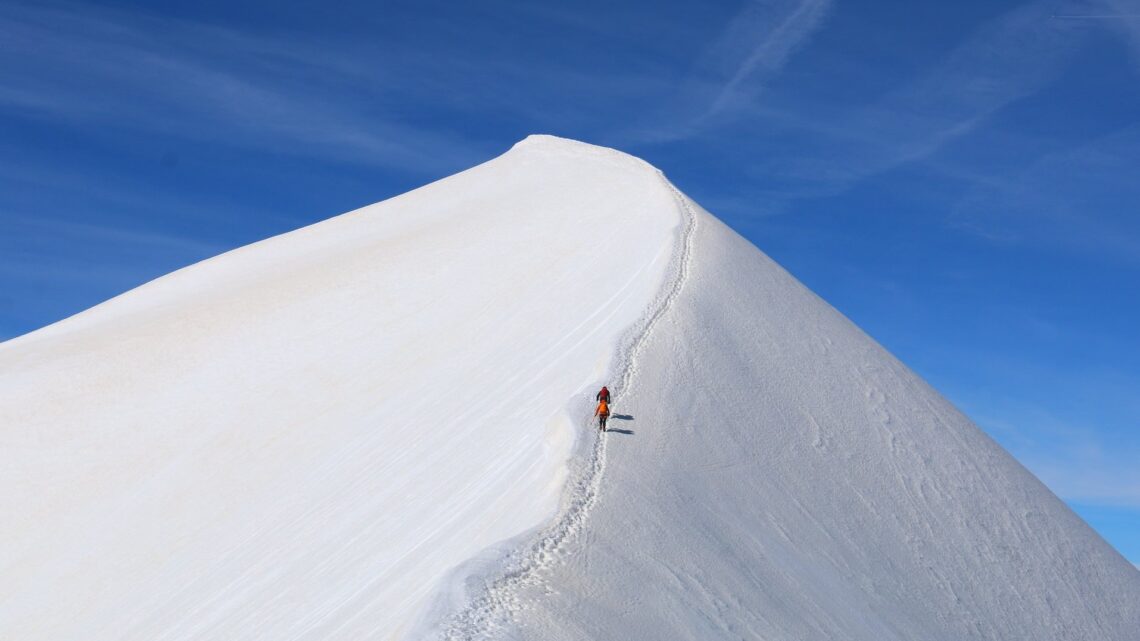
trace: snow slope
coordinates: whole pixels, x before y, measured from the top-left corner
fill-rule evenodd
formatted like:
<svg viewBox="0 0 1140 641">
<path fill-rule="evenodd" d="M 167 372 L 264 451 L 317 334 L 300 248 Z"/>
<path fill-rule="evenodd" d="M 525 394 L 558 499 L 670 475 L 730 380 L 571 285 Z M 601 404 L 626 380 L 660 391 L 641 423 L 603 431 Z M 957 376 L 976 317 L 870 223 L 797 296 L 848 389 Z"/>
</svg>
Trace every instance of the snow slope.
<svg viewBox="0 0 1140 641">
<path fill-rule="evenodd" d="M 525 570 L 488 581 L 479 599 L 443 631 L 454 638 L 680 640 L 750 639 L 841 640 L 1047 640 L 1136 641 L 1140 638 L 1140 574 L 1020 465 L 928 386 L 862 332 L 717 219 L 687 201 L 692 239 L 676 296 L 626 366 L 632 383 L 615 401 L 615 411 L 624 416 L 596 450 L 589 513 L 573 515 L 575 535 Z"/>
<path fill-rule="evenodd" d="M 1140 574 L 1012 459 L 906 368 L 745 241 L 687 200 L 648 165 L 618 152 L 548 137 L 531 137 L 502 157 L 414 192 L 184 269 L 54 326 L 0 345 L 0 617 L 0 639 L 42 640 L 325 639 L 923 639 L 1140 640 Z M 604 380 L 618 392 L 613 431 L 598 440 L 588 429 L 591 393 Z"/>
<path fill-rule="evenodd" d="M 655 169 L 627 155 L 550 137 L 531 137 L 497 159 L 403 196 L 217 257 L 169 275 L 55 325 L 0 346 L 0 639 L 107 641 L 209 639 L 394 639 L 403 636 L 453 570 L 493 544 L 521 534 L 555 515 L 578 422 L 568 415 L 569 403 L 607 377 L 613 353 L 661 290 L 682 221 L 671 190 Z"/>
</svg>

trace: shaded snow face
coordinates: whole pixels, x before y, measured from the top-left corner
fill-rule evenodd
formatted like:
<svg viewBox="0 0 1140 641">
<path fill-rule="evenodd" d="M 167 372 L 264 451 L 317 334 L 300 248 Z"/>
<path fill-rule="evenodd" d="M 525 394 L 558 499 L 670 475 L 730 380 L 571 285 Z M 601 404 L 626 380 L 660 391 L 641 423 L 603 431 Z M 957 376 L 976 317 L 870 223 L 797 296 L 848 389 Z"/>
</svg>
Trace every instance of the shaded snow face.
<svg viewBox="0 0 1140 641">
<path fill-rule="evenodd" d="M 681 293 L 653 331 L 633 365 L 637 373 L 616 409 L 629 418 L 612 425 L 627 432 L 607 434 L 598 494 L 575 540 L 504 601 L 513 605 L 505 631 L 483 637 L 542 641 L 613 639 L 633 641 L 741 639 L 860 640 L 1049 640 L 1132 641 L 1140 639 L 1140 574 L 1031 475 L 915 375 L 834 310 L 720 222 L 701 211 Z"/>
<path fill-rule="evenodd" d="M 407 629 L 452 569 L 491 545 L 538 526 L 555 512 L 570 449 L 579 427 L 566 414 L 568 402 L 605 381 L 618 340 L 658 293 L 681 219 L 672 191 L 653 168 L 623 154 L 568 141 L 536 136 L 498 159 L 397 198 L 232 252 L 162 278 L 69 320 L 0 346 L 0 633 L 0 638 L 32 640 L 333 639 L 393 638 Z"/>
</svg>

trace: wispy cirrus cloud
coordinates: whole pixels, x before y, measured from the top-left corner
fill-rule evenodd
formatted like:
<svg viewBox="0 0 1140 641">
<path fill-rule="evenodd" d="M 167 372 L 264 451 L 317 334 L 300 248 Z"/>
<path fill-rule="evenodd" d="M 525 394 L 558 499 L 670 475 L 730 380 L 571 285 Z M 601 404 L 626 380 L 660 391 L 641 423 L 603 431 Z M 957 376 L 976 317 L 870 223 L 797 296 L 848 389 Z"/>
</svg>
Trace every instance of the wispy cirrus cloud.
<svg viewBox="0 0 1140 641">
<path fill-rule="evenodd" d="M 457 169 L 487 155 L 485 151 L 462 135 L 411 123 L 399 114 L 380 111 L 389 92 L 407 91 L 412 79 L 373 63 L 381 52 L 360 50 L 358 45 L 310 41 L 298 37 L 255 35 L 188 21 L 121 13 L 79 5 L 38 6 L 13 3 L 0 7 L 0 29 L 6 36 L 0 59 L 5 78 L 0 105 L 31 118 L 140 130 L 286 153 L 323 155 L 328 158 L 433 173 Z"/>
<path fill-rule="evenodd" d="M 1140 452 L 1140 442 L 1127 429 L 1118 433 L 1091 420 L 1083 424 L 1058 416 L 1053 410 L 1034 403 L 1010 398 L 966 398 L 965 403 L 971 415 L 1053 491 L 1064 500 L 1076 503 L 1134 509 L 1140 509 L 1140 471 L 1135 464 Z"/>
<path fill-rule="evenodd" d="M 42 279 L 67 273 L 71 279 L 88 280 L 96 277 L 84 262 L 69 269 L 65 264 L 70 257 L 95 245 L 112 247 L 119 256 L 131 253 L 144 253 L 160 256 L 174 254 L 187 260 L 200 260 L 220 253 L 230 248 L 220 243 L 214 243 L 162 232 L 123 228 L 118 226 L 40 218 L 27 215 L 5 214 L 5 229 L 20 240 L 20 246 L 9 246 L 10 240 L 0 242 L 0 271 L 12 274 L 31 273 Z M 41 254 L 36 251 L 36 245 L 51 246 L 61 252 L 42 265 L 34 264 L 33 259 Z"/>
<path fill-rule="evenodd" d="M 1136 264 L 1140 261 L 1140 239 L 1130 203 L 1140 202 L 1140 187 L 1134 174 L 1140 163 L 1140 122 L 1058 152 L 1046 154 L 1004 181 L 977 182 L 952 208 L 947 221 L 951 226 L 999 242 L 1019 244 L 1030 243 L 1097 253 L 1104 257 Z"/>
<path fill-rule="evenodd" d="M 1140 451 L 1135 444 L 1107 442 L 1094 426 L 1078 430 L 1072 428 L 1069 434 L 1061 436 L 1050 432 L 1048 427 L 1025 417 L 1018 417 L 1023 433 L 1036 432 L 1033 445 L 1010 448 L 1018 459 L 1059 496 L 1068 502 L 1121 508 L 1140 509 L 1140 473 L 1134 463 Z"/>
<path fill-rule="evenodd" d="M 1101 19 L 1108 21 L 1110 27 L 1116 29 L 1127 38 L 1134 63 L 1140 71 L 1140 3 L 1135 0 L 1105 0 L 1107 11 Z"/>
<path fill-rule="evenodd" d="M 779 73 L 796 50 L 803 46 L 822 24 L 831 5 L 831 0 L 803 0 L 795 1 L 780 0 L 773 2 L 754 2 L 749 4 L 731 20 L 719 39 L 711 45 L 705 56 L 714 67 L 721 70 L 723 79 L 705 112 L 697 120 L 706 120 L 728 109 L 746 104 L 761 91 L 763 82 Z"/>
<path fill-rule="evenodd" d="M 170 271 L 216 255 L 230 248 L 226 243 L 204 241 L 191 236 L 152 229 L 127 228 L 120 224 L 67 220 L 0 210 L 0 293 L 0 342 L 43 324 L 32 321 L 47 310 L 54 321 Z M 75 299 L 82 302 L 81 308 L 73 307 Z"/>
<path fill-rule="evenodd" d="M 954 140 L 966 136 L 1004 107 L 1040 91 L 1063 70 L 1093 27 L 1069 21 L 1052 20 L 1050 16 L 1061 7 L 1080 7 L 1087 3 L 1040 0 L 1016 8 L 983 24 L 932 67 L 868 106 L 847 109 L 829 105 L 804 106 L 803 110 L 759 111 L 757 115 L 812 135 L 814 141 L 797 148 L 795 155 L 772 158 L 766 168 L 779 164 L 777 171 L 802 179 L 797 195 L 836 193 L 863 179 L 907 163 L 926 159 Z"/>
<path fill-rule="evenodd" d="M 183 19 L 118 11 L 89 5 L 8 3 L 0 8 L 0 29 L 5 35 L 0 62 L 6 81 L 0 89 L 0 109 L 49 122 L 122 128 L 277 153 L 321 156 L 327 159 L 427 174 L 449 173 L 488 157 L 502 146 L 475 136 L 485 122 L 513 117 L 524 130 L 575 132 L 620 144 L 647 140 L 676 142 L 738 117 L 823 23 L 832 0 L 759 0 L 748 3 L 696 57 L 688 77 L 679 81 L 675 69 L 650 55 L 619 66 L 579 59 L 573 65 L 551 56 L 530 57 L 471 41 L 459 17 L 442 16 L 432 24 L 439 46 L 430 51 L 400 38 L 328 39 L 292 33 L 248 32 Z M 651 109 L 656 96 L 671 96 L 671 104 L 657 115 L 631 135 L 607 133 L 615 108 Z M 596 33 L 604 15 L 589 21 L 554 11 L 558 21 L 573 34 Z M 512 20 L 537 11 L 513 6 L 496 19 Z M 676 25 L 660 23 L 651 39 L 665 41 Z M 536 12 L 551 19 L 550 9 Z"/>
<path fill-rule="evenodd" d="M 1100 354 L 1130 352 L 1131 345 L 1120 345 L 1120 337 L 1066 320 L 1070 312 L 1061 305 L 1051 313 L 1013 301 L 996 306 L 992 303 L 973 310 L 981 319 L 997 318 L 1007 325 L 1007 332 L 1020 334 L 999 347 L 975 345 L 952 348 L 936 345 L 926 347 L 925 359 L 945 373 L 956 370 L 966 376 L 948 376 L 939 383 L 949 397 L 1059 496 L 1069 502 L 1140 510 L 1140 468 L 1135 463 L 1140 455 L 1140 434 L 1133 428 L 1140 413 L 1140 400 L 1135 394 L 1140 378 L 1125 362 L 1105 361 Z M 1032 350 L 1010 349 L 1009 344 L 1019 342 Z"/>
<path fill-rule="evenodd" d="M 674 142 L 693 137 L 710 127 L 728 123 L 746 114 L 768 82 L 778 76 L 795 52 L 804 46 L 824 23 L 831 5 L 831 0 L 755 0 L 750 2 L 727 22 L 717 37 L 708 44 L 694 62 L 688 76 L 677 83 L 667 104 L 645 125 L 617 136 L 633 144 Z"/>
</svg>

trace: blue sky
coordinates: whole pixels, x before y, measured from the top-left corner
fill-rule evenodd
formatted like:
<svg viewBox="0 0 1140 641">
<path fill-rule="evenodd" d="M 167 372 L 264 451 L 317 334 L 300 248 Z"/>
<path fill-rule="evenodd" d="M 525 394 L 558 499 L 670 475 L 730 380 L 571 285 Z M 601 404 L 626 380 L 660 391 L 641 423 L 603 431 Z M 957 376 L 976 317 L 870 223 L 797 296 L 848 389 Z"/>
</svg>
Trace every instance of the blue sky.
<svg viewBox="0 0 1140 641">
<path fill-rule="evenodd" d="M 683 3 L 659 2 L 349 2 L 331 6 L 289 2 L 0 3 L 0 339 L 10 338 L 65 317 L 162 274 L 223 251 L 395 195 L 496 155 L 529 133 L 552 133 L 624 149 L 660 166 L 679 187 L 742 233 L 930 381 L 1040 477 L 1134 563 L 1140 563 L 1140 102 L 1140 0 L 918 3 L 899 1 L 786 0 Z"/>
</svg>

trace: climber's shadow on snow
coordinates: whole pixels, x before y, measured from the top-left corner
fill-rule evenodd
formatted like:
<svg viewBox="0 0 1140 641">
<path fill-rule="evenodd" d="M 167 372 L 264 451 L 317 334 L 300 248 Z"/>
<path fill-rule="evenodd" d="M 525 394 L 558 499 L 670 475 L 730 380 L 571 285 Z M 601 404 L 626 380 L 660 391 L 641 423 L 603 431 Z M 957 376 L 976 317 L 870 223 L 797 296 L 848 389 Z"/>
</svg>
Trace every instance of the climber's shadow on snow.
<svg viewBox="0 0 1140 641">
<path fill-rule="evenodd" d="M 631 415 L 625 414 L 613 414 L 610 418 L 610 420 L 632 421 L 635 418 Z M 621 429 L 610 427 L 606 432 L 630 435 L 634 435 L 634 430 Z"/>
</svg>

